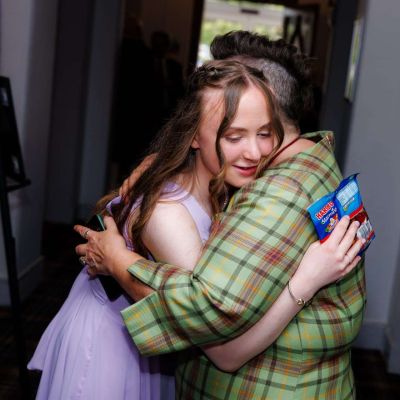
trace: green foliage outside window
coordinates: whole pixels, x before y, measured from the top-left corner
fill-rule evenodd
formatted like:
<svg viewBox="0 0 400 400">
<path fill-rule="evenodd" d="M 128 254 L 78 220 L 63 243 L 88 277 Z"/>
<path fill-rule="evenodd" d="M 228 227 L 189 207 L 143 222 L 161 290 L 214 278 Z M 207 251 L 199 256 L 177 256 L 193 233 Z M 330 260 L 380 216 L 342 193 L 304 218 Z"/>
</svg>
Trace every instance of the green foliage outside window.
<svg viewBox="0 0 400 400">
<path fill-rule="evenodd" d="M 200 43 L 210 45 L 213 39 L 216 35 L 220 35 L 228 32 L 234 30 L 238 30 L 243 29 L 242 24 L 235 22 L 219 19 L 211 21 L 204 21 L 202 27 Z"/>
<path fill-rule="evenodd" d="M 208 21 L 204 21 L 202 27 L 201 34 L 200 43 L 210 45 L 213 39 L 216 35 L 220 35 L 228 32 L 234 30 L 239 30 L 244 28 L 241 23 L 218 19 L 219 20 Z M 272 39 L 276 39 L 282 36 L 282 26 L 270 26 L 256 25 L 252 30 L 255 32 L 269 36 Z"/>
<path fill-rule="evenodd" d="M 208 19 L 203 20 L 198 55 L 198 66 L 211 58 L 210 49 L 210 44 L 216 35 L 221 35 L 234 30 L 249 29 L 260 34 L 266 35 L 272 39 L 277 39 L 282 37 L 282 23 L 277 26 L 271 25 L 263 25 L 259 23 L 253 25 L 250 29 L 247 21 L 245 27 L 242 22 L 236 21 L 231 21 L 220 18 L 217 19 Z M 241 7 L 248 6 L 255 7 L 254 3 L 248 3 L 243 1 L 239 3 Z M 268 5 L 268 8 L 283 11 L 283 6 L 276 6 Z M 228 3 L 238 5 L 237 1 L 225 0 Z M 214 0 L 207 0 L 210 2 L 221 2 L 221 0 L 218 1 Z"/>
</svg>

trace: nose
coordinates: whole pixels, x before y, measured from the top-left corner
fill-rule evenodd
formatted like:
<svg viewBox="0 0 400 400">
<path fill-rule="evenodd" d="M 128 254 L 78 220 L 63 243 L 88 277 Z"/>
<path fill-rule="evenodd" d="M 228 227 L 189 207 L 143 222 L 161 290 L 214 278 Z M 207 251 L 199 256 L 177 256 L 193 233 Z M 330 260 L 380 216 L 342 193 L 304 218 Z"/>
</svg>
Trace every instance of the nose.
<svg viewBox="0 0 400 400">
<path fill-rule="evenodd" d="M 261 157 L 261 150 L 257 140 L 249 140 L 243 153 L 244 158 L 251 161 L 259 161 Z"/>
</svg>

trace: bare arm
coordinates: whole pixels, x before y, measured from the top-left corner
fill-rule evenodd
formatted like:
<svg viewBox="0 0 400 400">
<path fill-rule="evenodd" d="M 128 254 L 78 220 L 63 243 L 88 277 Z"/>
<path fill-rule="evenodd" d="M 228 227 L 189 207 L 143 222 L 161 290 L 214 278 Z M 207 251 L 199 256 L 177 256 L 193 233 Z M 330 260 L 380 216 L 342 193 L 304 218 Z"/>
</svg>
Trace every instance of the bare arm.
<svg viewBox="0 0 400 400">
<path fill-rule="evenodd" d="M 146 247 L 155 259 L 169 263 L 192 271 L 196 264 L 201 254 L 202 246 L 202 242 L 194 220 L 184 205 L 179 203 L 165 202 L 159 202 L 153 212 L 146 226 L 142 235 L 142 239 Z"/>
<path fill-rule="evenodd" d="M 196 226 L 190 214 L 182 204 L 170 202 L 159 202 L 152 214 L 147 224 L 142 236 L 144 243 L 151 254 L 158 260 L 169 262 L 192 271 L 200 255 L 202 247 L 202 243 Z M 119 233 L 114 221 L 109 217 L 105 217 L 104 221 L 107 229 L 103 232 L 90 231 L 87 237 L 88 243 L 76 246 L 76 252 L 88 259 L 89 266 L 88 271 L 90 275 L 104 274 L 113 276 L 124 290 L 137 302 L 154 291 L 150 287 L 137 280 L 127 271 L 127 267 L 142 257 L 126 248 L 125 240 Z M 88 229 L 82 226 L 77 226 L 73 229 L 83 236 Z"/>
</svg>

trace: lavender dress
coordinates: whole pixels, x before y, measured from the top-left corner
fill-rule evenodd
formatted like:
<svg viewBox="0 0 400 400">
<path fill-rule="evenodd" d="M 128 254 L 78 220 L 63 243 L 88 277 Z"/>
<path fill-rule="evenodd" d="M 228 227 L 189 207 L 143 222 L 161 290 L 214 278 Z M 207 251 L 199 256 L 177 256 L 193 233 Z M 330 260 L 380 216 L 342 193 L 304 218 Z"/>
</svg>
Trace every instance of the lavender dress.
<svg viewBox="0 0 400 400">
<path fill-rule="evenodd" d="M 42 336 L 34 355 L 28 365 L 28 369 L 43 371 L 36 399 L 57 399 L 136 400 L 174 400 L 174 386 L 173 375 L 164 375 L 159 372 L 159 361 L 157 357 L 148 358 L 140 356 L 124 325 L 120 311 L 130 305 L 130 299 L 122 295 L 113 302 L 109 301 L 98 279 L 91 279 L 88 275 L 85 267 L 77 277 L 65 302 Z M 193 217 L 202 240 L 206 240 L 209 234 L 210 218 L 190 194 L 173 184 L 169 184 L 166 189 L 168 198 L 182 203 Z M 128 248 L 132 244 L 124 234 Z"/>
</svg>

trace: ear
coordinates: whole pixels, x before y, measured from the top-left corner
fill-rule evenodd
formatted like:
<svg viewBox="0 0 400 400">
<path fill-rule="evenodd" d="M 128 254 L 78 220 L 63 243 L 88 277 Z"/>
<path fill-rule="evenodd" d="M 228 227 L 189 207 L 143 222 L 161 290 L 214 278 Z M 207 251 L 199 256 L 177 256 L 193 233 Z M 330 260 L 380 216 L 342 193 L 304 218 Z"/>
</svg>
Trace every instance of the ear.
<svg viewBox="0 0 400 400">
<path fill-rule="evenodd" d="M 200 145 L 198 139 L 198 134 L 196 134 L 191 144 L 191 148 L 196 150 L 200 148 Z"/>
</svg>

